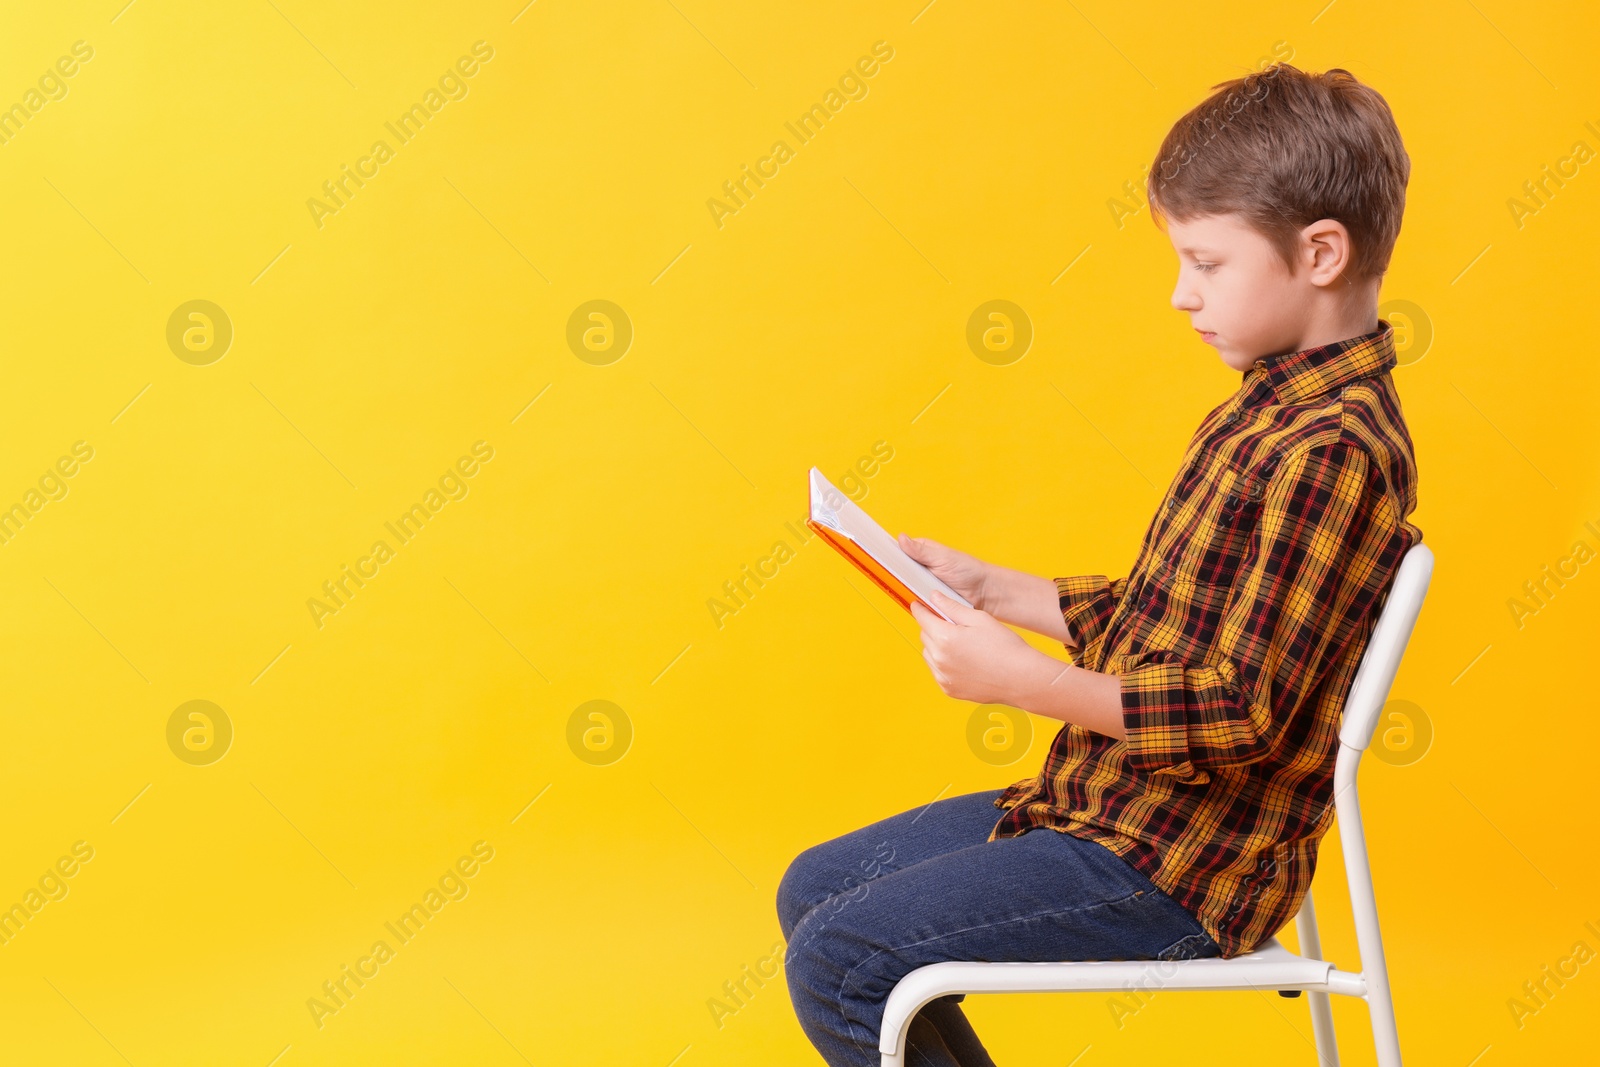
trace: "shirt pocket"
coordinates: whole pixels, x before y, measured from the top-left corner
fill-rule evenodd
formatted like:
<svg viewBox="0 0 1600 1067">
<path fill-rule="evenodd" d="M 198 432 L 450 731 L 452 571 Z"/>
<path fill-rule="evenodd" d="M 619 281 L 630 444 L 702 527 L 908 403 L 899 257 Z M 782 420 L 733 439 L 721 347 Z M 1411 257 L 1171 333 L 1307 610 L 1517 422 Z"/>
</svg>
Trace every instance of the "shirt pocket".
<svg viewBox="0 0 1600 1067">
<path fill-rule="evenodd" d="M 1232 587 L 1258 527 L 1267 483 L 1275 460 L 1251 466 L 1220 464 L 1195 481 L 1190 491 L 1193 522 L 1180 536 L 1174 537 L 1167 553 L 1166 566 L 1180 578 L 1199 585 Z"/>
</svg>

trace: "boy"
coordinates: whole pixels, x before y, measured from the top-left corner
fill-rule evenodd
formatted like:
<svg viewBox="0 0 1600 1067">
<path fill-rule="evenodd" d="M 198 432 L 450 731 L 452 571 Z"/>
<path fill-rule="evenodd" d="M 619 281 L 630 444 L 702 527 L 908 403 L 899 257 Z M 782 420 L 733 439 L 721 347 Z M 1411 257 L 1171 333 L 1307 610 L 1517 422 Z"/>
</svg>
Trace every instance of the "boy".
<svg viewBox="0 0 1600 1067">
<path fill-rule="evenodd" d="M 1379 287 L 1400 227 L 1410 163 L 1385 100 L 1342 69 L 1314 75 L 1283 64 L 1223 84 L 1168 132 L 1148 178 L 1149 204 L 1180 257 L 1172 304 L 1242 379 L 1239 390 L 1204 418 L 1125 578 L 1095 575 L 1046 579 L 986 563 L 931 540 L 900 536 L 901 546 L 975 605 L 940 602 L 953 624 L 916 605 L 926 661 L 943 692 L 959 700 L 1003 704 L 1063 720 L 1040 774 L 1004 788 L 943 799 L 806 850 L 789 866 L 777 895 L 788 983 L 801 1026 L 829 1064 L 874 1065 L 883 1000 L 909 970 L 944 960 L 1032 961 L 1235 956 L 1252 950 L 1294 917 L 1312 880 L 1319 841 L 1333 821 L 1332 784 L 1340 711 L 1395 569 L 1421 532 L 1406 520 L 1416 503 L 1416 465 L 1389 370 L 1396 364 L 1392 326 L 1376 316 Z M 908 1064 L 992 1064 L 957 1003 L 959 994 L 927 1004 L 911 1025 Z M 1073 658 L 1066 664 L 1027 645 L 1007 623 L 1061 640 Z"/>
</svg>

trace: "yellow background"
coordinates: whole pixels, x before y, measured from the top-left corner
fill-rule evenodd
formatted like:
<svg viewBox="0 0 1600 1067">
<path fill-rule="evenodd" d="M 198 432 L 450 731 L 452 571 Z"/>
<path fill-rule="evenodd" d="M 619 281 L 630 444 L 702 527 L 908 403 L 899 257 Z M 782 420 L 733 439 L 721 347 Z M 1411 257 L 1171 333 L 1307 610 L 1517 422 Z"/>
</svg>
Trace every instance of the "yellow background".
<svg viewBox="0 0 1600 1067">
<path fill-rule="evenodd" d="M 80 839 L 95 854 L 0 952 L 0 1060 L 79 1064 L 815 1064 L 778 979 L 717 1026 L 707 1003 L 779 941 L 773 894 L 801 848 L 943 795 L 1000 787 L 1035 771 L 1058 724 L 1036 718 L 1031 749 L 995 768 L 967 747 L 968 706 L 943 698 L 915 650 L 916 625 L 814 540 L 719 629 L 706 604 L 803 516 L 807 467 L 839 475 L 880 440 L 894 448 L 861 499 L 880 522 L 1040 574 L 1124 573 L 1193 427 L 1238 381 L 1169 305 L 1177 258 L 1142 210 L 1116 225 L 1166 129 L 1215 84 L 1278 54 L 1305 68 L 1348 67 L 1390 100 L 1414 163 L 1405 223 L 1383 295 L 1422 308 L 1434 340 L 1397 372 L 1422 475 L 1418 523 L 1438 557 L 1435 581 L 1393 694 L 1418 706 L 1435 736 L 1422 759 L 1364 760 L 1362 790 L 1402 1041 L 1412 1064 L 1573 1063 L 1591 1056 L 1600 971 L 1588 964 L 1519 1028 L 1507 1003 L 1600 926 L 1593 854 L 1594 649 L 1600 565 L 1589 564 L 1519 628 L 1506 602 L 1581 539 L 1600 550 L 1592 328 L 1600 164 L 1588 163 L 1519 227 L 1506 203 L 1600 124 L 1595 13 L 1585 5 L 1231 4 L 711 4 L 703 0 L 420 4 L 103 0 L 5 6 L 0 103 L 19 99 L 79 39 L 95 54 L 0 151 L 4 219 L 0 506 L 19 500 L 76 440 L 95 455 L 0 553 L 5 655 L 0 906 L 19 899 Z M 1107 1065 L 1182 1053 L 1187 1063 L 1314 1062 L 1306 1002 L 1244 992 L 1159 996 L 1118 1030 L 1104 995 L 968 998 L 969 1015 L 999 1061 Z M 480 839 L 496 850 L 469 886 L 319 1030 L 306 1005 Z M 480 439 L 495 456 L 347 606 L 317 628 L 306 605 Z M 320 230 L 305 205 L 480 39 L 495 57 Z M 965 346 L 967 316 L 991 298 L 1019 303 L 1037 334 L 1019 362 L 992 367 Z M 236 335 L 222 360 L 194 367 L 167 348 L 167 317 L 193 298 L 222 306 Z M 620 361 L 591 366 L 565 343 L 568 315 L 593 298 L 623 307 L 636 335 Z M 167 747 L 168 716 L 194 698 L 222 707 L 236 734 L 220 762 L 192 767 Z M 614 701 L 634 730 L 626 756 L 594 767 L 568 747 L 568 717 L 587 700 Z M 809 145 L 783 130 L 880 39 L 895 53 Z M 1328 955 L 1356 967 L 1342 861 L 1330 835 L 1316 884 Z M 782 137 L 796 157 L 719 229 L 705 203 Z M 1371 1061 L 1363 1005 L 1334 999 L 1346 1062 Z"/>
</svg>

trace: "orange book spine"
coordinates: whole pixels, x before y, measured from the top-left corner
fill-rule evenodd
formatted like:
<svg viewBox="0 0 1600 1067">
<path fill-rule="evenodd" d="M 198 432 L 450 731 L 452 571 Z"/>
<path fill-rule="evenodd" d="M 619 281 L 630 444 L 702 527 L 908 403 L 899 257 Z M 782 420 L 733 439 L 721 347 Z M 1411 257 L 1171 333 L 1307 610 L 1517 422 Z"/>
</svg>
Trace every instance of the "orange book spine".
<svg viewBox="0 0 1600 1067">
<path fill-rule="evenodd" d="M 922 602 L 914 593 L 863 550 L 856 543 L 811 519 L 806 519 L 806 526 L 819 535 L 838 552 L 884 591 L 903 608 L 909 612 L 911 601 Z"/>
</svg>

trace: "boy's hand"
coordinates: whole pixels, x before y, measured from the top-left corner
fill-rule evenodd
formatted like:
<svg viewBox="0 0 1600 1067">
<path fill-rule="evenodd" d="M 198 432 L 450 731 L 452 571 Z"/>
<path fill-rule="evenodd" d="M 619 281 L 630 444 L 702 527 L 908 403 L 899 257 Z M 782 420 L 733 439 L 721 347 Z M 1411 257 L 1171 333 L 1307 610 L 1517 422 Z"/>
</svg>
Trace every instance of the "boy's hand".
<svg viewBox="0 0 1600 1067">
<path fill-rule="evenodd" d="M 966 607 L 937 592 L 933 592 L 938 608 L 955 621 L 947 622 L 919 602 L 913 601 L 910 610 L 922 629 L 923 656 L 942 691 L 952 698 L 980 703 L 1008 703 L 1019 695 L 1014 684 L 1023 673 L 1022 667 L 1029 654 L 1035 651 L 1017 634 L 982 610 Z"/>
<path fill-rule="evenodd" d="M 898 546 L 909 556 L 926 567 L 938 578 L 980 609 L 986 608 L 983 597 L 985 581 L 991 567 L 983 561 L 928 538 L 913 538 L 901 532 L 898 536 Z"/>
</svg>

